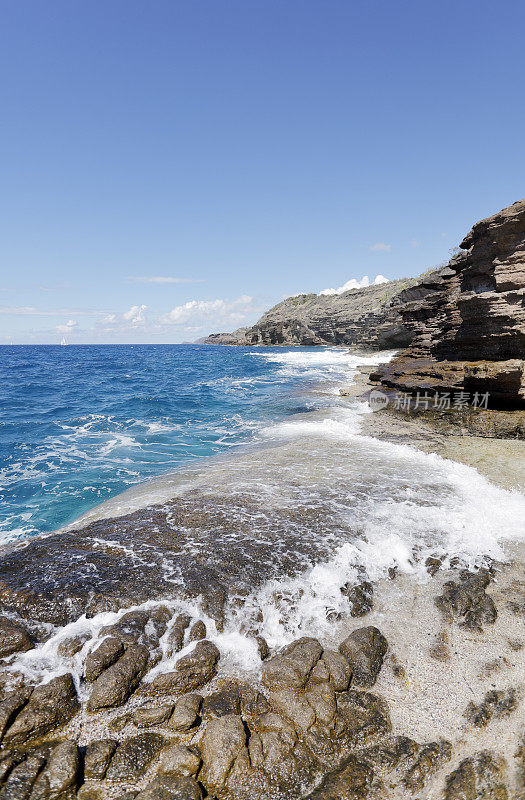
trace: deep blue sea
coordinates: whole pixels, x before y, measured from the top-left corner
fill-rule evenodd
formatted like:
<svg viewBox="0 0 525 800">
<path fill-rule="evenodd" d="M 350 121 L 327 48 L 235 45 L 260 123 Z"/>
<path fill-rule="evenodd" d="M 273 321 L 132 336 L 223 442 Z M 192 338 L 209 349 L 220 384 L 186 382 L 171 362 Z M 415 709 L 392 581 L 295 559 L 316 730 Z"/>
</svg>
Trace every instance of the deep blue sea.
<svg viewBox="0 0 525 800">
<path fill-rule="evenodd" d="M 189 345 L 0 346 L 0 542 L 56 529 L 76 519 L 79 515 L 136 483 L 169 472 L 196 459 L 201 459 L 247 442 L 261 427 L 324 402 L 307 394 L 316 382 L 335 380 L 348 375 L 343 351 L 322 348 L 259 349 Z"/>
</svg>

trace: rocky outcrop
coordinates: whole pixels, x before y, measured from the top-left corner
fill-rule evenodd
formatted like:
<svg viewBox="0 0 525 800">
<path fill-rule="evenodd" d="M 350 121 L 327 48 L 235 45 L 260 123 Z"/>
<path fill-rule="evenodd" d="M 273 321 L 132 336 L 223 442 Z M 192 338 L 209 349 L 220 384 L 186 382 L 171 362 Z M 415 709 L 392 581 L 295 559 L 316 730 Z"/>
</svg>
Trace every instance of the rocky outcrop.
<svg viewBox="0 0 525 800">
<path fill-rule="evenodd" d="M 525 407 L 525 200 L 520 200 L 497 214 L 476 224 L 460 245 L 461 251 L 444 267 L 401 293 L 398 299 L 401 318 L 413 337 L 410 347 L 379 372 L 383 385 L 407 392 L 448 392 L 463 391 L 471 395 L 489 393 L 491 407 Z"/>
<path fill-rule="evenodd" d="M 412 335 L 401 319 L 399 311 L 399 298 L 402 291 L 417 283 L 417 279 L 402 279 L 348 291 L 338 295 L 303 294 L 288 298 L 265 313 L 253 327 L 240 329 L 231 334 L 212 334 L 205 340 L 206 344 L 283 346 L 290 345 L 353 345 L 368 349 L 384 349 L 405 347 L 410 343 Z"/>
</svg>

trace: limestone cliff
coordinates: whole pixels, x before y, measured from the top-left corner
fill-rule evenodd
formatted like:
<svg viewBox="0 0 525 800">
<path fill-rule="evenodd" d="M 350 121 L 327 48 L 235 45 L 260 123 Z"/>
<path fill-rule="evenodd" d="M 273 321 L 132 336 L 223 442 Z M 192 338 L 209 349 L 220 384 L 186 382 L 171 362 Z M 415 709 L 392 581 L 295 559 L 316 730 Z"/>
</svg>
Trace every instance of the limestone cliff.
<svg viewBox="0 0 525 800">
<path fill-rule="evenodd" d="M 520 200 L 497 214 L 476 224 L 460 245 L 461 252 L 444 267 L 401 293 L 398 300 L 402 322 L 413 335 L 411 346 L 380 372 L 383 385 L 406 391 L 445 391 L 490 392 L 492 405 L 519 407 L 525 405 L 525 265 L 525 200 Z"/>
<path fill-rule="evenodd" d="M 419 279 L 401 279 L 382 284 L 351 290 L 339 295 L 327 295 L 305 294 L 288 298 L 267 311 L 253 327 L 240 329 L 231 334 L 213 334 L 205 340 L 207 344 L 284 346 L 289 345 L 352 345 L 373 349 L 384 349 L 406 347 L 412 339 L 412 334 L 404 324 L 399 313 L 401 292 L 409 287 L 415 285 Z"/>
</svg>

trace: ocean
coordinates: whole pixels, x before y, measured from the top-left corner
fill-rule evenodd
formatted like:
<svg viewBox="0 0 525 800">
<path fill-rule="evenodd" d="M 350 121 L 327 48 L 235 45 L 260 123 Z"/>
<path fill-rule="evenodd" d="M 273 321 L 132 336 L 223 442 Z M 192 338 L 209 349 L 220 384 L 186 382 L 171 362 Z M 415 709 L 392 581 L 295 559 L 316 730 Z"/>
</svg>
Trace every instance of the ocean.
<svg viewBox="0 0 525 800">
<path fill-rule="evenodd" d="M 72 610 L 113 569 L 111 592 L 120 591 L 137 607 L 163 602 L 206 621 L 209 638 L 218 643 L 225 659 L 255 665 L 258 659 L 248 632 L 262 634 L 273 648 L 306 634 L 326 638 L 349 604 L 340 588 L 367 579 L 375 583 L 394 570 L 421 582 L 428 579 L 424 561 L 431 555 L 473 567 L 487 558 L 505 558 L 505 543 L 523 537 L 524 496 L 495 486 L 470 467 L 400 444 L 381 441 L 361 432 L 362 416 L 373 413 L 363 401 L 340 397 L 339 389 L 350 384 L 357 366 L 391 358 L 391 354 L 357 354 L 342 348 L 238 348 L 192 345 L 132 346 L 1 347 L 0 477 L 2 506 L 0 543 L 29 542 L 58 529 L 71 529 L 49 553 L 54 560 L 45 572 L 46 591 L 71 598 Z M 73 669 L 56 653 L 63 638 L 86 629 L 93 638 L 118 612 L 90 613 L 61 627 L 43 647 L 20 656 L 17 665 L 38 676 Z M 227 594 L 222 626 L 202 602 L 212 587 Z M 26 564 L 22 553 L 20 580 L 37 595 L 41 575 L 30 556 Z M 156 669 L 169 669 L 172 662 L 166 657 Z"/>
</svg>

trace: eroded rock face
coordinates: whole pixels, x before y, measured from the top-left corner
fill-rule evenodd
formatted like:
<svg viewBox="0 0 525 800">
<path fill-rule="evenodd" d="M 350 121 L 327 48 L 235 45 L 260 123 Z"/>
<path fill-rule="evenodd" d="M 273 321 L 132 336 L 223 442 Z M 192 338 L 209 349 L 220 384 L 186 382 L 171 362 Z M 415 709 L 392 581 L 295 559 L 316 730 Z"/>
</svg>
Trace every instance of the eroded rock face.
<svg viewBox="0 0 525 800">
<path fill-rule="evenodd" d="M 378 370 L 384 385 L 408 392 L 460 391 L 490 393 L 491 406 L 525 407 L 525 200 L 521 200 L 496 214 L 476 224 L 460 245 L 463 252 L 451 259 L 449 263 L 400 295 L 400 310 L 404 325 L 413 333 L 413 339 L 409 348 L 389 364 Z"/>
<path fill-rule="evenodd" d="M 217 664 L 220 657 L 220 653 L 216 646 L 206 640 L 198 642 L 193 651 L 177 661 L 174 672 L 158 674 L 152 682 L 150 689 L 152 693 L 157 694 L 173 693 L 178 694 L 192 691 L 203 686 L 213 678 L 217 670 Z"/>
<path fill-rule="evenodd" d="M 122 656 L 113 664 L 101 673 L 94 683 L 88 704 L 88 710 L 93 711 L 120 705 L 125 701 L 138 685 L 146 670 L 149 656 L 148 650 L 143 645 L 130 645 Z"/>
<path fill-rule="evenodd" d="M 0 658 L 6 657 L 16 652 L 25 651 L 33 648 L 33 644 L 29 635 L 23 627 L 14 623 L 5 617 L 0 617 Z"/>
<path fill-rule="evenodd" d="M 485 751 L 471 758 L 466 759 L 447 777 L 444 795 L 445 800 L 508 800 L 509 795 L 505 781 L 505 771 L 506 765 L 504 760 L 495 756 L 489 752 Z"/>
<path fill-rule="evenodd" d="M 355 345 L 368 349 L 387 349 L 407 346 L 411 340 L 411 333 L 404 325 L 399 313 L 399 297 L 403 290 L 416 283 L 418 279 L 403 279 L 348 291 L 340 295 L 328 295 L 304 294 L 288 298 L 265 313 L 253 327 L 240 329 L 232 334 L 213 334 L 204 341 L 208 344 L 243 345 L 310 345 L 343 344 Z"/>
<path fill-rule="evenodd" d="M 497 610 L 491 597 L 485 592 L 490 582 L 490 575 L 487 569 L 481 569 L 474 573 L 467 570 L 462 571 L 458 581 L 450 581 L 445 584 L 443 594 L 436 599 L 437 606 L 450 618 L 458 619 L 462 625 L 468 628 L 481 631 L 483 624 L 494 623 L 497 617 Z"/>
</svg>

